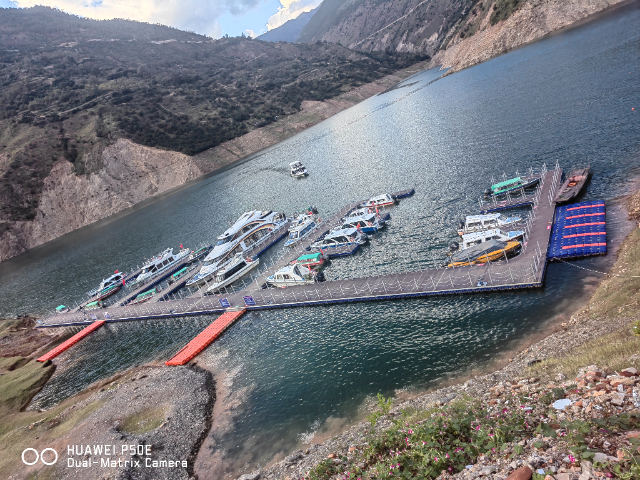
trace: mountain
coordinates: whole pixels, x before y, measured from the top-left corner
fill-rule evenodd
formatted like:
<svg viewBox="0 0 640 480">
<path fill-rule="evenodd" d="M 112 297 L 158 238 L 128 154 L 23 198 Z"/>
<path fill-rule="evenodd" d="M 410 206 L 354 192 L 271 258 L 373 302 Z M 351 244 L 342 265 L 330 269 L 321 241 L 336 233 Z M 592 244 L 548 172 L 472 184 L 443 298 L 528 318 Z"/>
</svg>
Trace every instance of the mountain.
<svg viewBox="0 0 640 480">
<path fill-rule="evenodd" d="M 0 9 L 0 144 L 0 260 L 126 208 L 150 196 L 161 193 L 216 169 L 219 165 L 192 156 L 276 121 L 278 117 L 299 112 L 303 101 L 323 101 L 414 64 L 423 59 L 417 55 L 355 52 L 337 44 L 305 44 L 264 42 L 243 37 L 214 39 L 166 27 L 122 20 L 99 21 L 73 16 L 51 8 L 36 7 L 27 9 Z M 74 217 L 73 203 L 84 204 Z M 133 193 L 136 184 L 145 185 Z"/>
<path fill-rule="evenodd" d="M 275 42 L 279 41 L 292 42 L 296 42 L 302 30 L 317 11 L 318 7 L 308 12 L 304 12 L 294 19 L 287 21 L 282 25 L 263 34 L 256 38 L 259 40 Z"/>
</svg>

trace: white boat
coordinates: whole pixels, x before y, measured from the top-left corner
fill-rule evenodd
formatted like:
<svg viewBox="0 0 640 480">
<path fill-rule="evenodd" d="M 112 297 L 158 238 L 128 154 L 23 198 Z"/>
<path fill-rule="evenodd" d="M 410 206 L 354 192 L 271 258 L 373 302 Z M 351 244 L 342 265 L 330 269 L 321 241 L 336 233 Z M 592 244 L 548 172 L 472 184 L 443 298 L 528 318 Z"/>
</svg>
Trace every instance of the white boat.
<svg viewBox="0 0 640 480">
<path fill-rule="evenodd" d="M 191 249 L 182 249 L 176 254 L 173 253 L 173 248 L 168 248 L 147 262 L 143 267 L 141 272 L 134 281 L 128 284 L 132 286 L 138 286 L 145 283 L 149 280 L 162 274 L 167 272 L 178 264 L 191 253 Z"/>
<path fill-rule="evenodd" d="M 283 287 L 299 285 L 312 284 L 316 281 L 318 273 L 313 270 L 305 268 L 297 264 L 293 265 L 288 265 L 279 270 L 273 275 L 266 278 L 268 284 L 278 287 Z"/>
<path fill-rule="evenodd" d="M 99 292 L 116 285 L 123 285 L 123 280 L 127 278 L 127 274 L 116 271 L 114 274 L 107 278 L 102 280 L 102 281 L 98 287 L 94 289 L 86 294 L 91 297 L 95 296 Z"/>
<path fill-rule="evenodd" d="M 490 213 L 490 214 L 467 216 L 464 222 L 460 222 L 458 234 L 461 235 L 496 228 L 510 226 L 522 221 L 520 217 L 507 217 L 499 213 Z"/>
<path fill-rule="evenodd" d="M 242 254 L 238 254 L 227 265 L 217 271 L 214 282 L 208 287 L 207 292 L 218 292 L 231 284 L 259 265 L 259 259 L 254 259 L 247 257 L 243 257 Z"/>
<path fill-rule="evenodd" d="M 311 247 L 317 249 L 321 249 L 334 248 L 352 245 L 361 245 L 367 242 L 368 238 L 366 234 L 359 232 L 354 228 L 347 229 L 343 229 L 331 232 L 320 240 L 314 243 Z"/>
<path fill-rule="evenodd" d="M 364 208 L 369 207 L 373 208 L 390 205 L 394 204 L 396 202 L 394 198 L 388 193 L 384 193 L 373 197 L 368 200 L 365 204 L 359 206 Z"/>
<path fill-rule="evenodd" d="M 314 231 L 317 227 L 316 221 L 313 216 L 308 216 L 307 214 L 300 224 L 299 222 L 296 227 L 289 229 L 289 236 L 286 242 L 285 241 L 285 246 L 293 246 Z"/>
<path fill-rule="evenodd" d="M 244 254 L 248 250 L 265 243 L 286 226 L 286 218 L 284 214 L 270 211 L 251 211 L 245 213 L 226 231 L 218 237 L 217 243 L 211 252 L 204 258 L 204 264 L 198 273 L 188 282 L 186 286 L 198 286 L 212 280 L 220 267 L 224 266 L 238 254 Z"/>
<path fill-rule="evenodd" d="M 523 239 L 525 231 L 510 231 L 504 232 L 498 228 L 484 231 L 466 234 L 462 235 L 462 243 L 461 245 L 454 241 L 451 245 L 451 250 L 459 250 L 461 251 L 488 241 L 495 240 L 506 242 Z"/>
<path fill-rule="evenodd" d="M 297 178 L 306 176 L 308 173 L 306 167 L 299 161 L 294 161 L 289 164 L 290 168 L 290 175 Z"/>
<path fill-rule="evenodd" d="M 356 228 L 358 231 L 366 233 L 377 233 L 379 229 L 383 228 L 385 224 L 384 220 L 381 219 L 379 215 L 374 214 L 366 214 L 356 217 L 350 217 L 346 218 L 343 224 L 339 229 L 345 229 Z"/>
</svg>

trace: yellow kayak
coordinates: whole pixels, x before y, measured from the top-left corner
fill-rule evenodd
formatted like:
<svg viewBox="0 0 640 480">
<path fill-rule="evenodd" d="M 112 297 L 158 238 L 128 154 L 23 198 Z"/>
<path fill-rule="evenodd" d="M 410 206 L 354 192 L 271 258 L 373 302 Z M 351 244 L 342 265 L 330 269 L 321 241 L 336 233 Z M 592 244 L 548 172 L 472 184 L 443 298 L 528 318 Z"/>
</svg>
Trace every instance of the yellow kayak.
<svg viewBox="0 0 640 480">
<path fill-rule="evenodd" d="M 451 256 L 447 267 L 456 267 L 481 264 L 502 259 L 502 258 L 512 256 L 522 247 L 519 241 L 512 241 L 504 242 L 495 240 L 491 240 L 455 253 Z"/>
</svg>

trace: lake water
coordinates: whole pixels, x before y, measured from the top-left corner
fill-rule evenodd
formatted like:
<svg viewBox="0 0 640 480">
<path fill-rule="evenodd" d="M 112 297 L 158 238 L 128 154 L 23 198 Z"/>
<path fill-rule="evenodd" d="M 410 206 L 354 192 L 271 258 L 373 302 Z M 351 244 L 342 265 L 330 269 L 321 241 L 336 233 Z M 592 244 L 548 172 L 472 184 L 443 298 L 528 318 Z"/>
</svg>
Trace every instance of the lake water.
<svg viewBox="0 0 640 480">
<path fill-rule="evenodd" d="M 256 208 L 290 213 L 313 204 L 328 215 L 348 203 L 382 192 L 416 187 L 416 194 L 393 208 L 390 226 L 352 257 L 334 260 L 326 272 L 329 279 L 399 271 L 406 259 L 424 259 L 443 254 L 462 215 L 476 213 L 478 196 L 494 178 L 558 161 L 565 168 L 590 163 L 594 174 L 584 198 L 610 200 L 626 193 L 640 166 L 640 66 L 640 8 L 637 2 L 582 26 L 550 37 L 470 69 L 443 78 L 437 69 L 426 71 L 404 81 L 398 88 L 374 97 L 263 152 L 248 161 L 121 218 L 88 227 L 0 264 L 0 316 L 28 313 L 43 314 L 61 303 L 72 304 L 113 269 L 129 269 L 165 247 L 210 242 L 244 211 Z M 247 314 L 197 359 L 226 376 L 225 387 L 236 404 L 226 427 L 213 430 L 214 444 L 230 472 L 268 462 L 275 456 L 362 416 L 362 406 L 379 392 L 388 395 L 419 391 L 486 366 L 579 305 L 601 276 L 574 266 L 605 270 L 613 260 L 612 256 L 549 265 L 545 288 L 529 291 L 264 311 Z M 45 408 L 122 369 L 154 360 L 166 360 L 213 320 L 209 317 L 107 325 L 55 360 L 61 367 L 34 401 L 34 407 Z M 287 163 L 301 159 L 311 173 L 307 179 L 290 179 Z M 610 234 L 625 227 L 624 217 L 608 216 Z M 266 257 L 278 255 L 279 244 Z"/>
</svg>

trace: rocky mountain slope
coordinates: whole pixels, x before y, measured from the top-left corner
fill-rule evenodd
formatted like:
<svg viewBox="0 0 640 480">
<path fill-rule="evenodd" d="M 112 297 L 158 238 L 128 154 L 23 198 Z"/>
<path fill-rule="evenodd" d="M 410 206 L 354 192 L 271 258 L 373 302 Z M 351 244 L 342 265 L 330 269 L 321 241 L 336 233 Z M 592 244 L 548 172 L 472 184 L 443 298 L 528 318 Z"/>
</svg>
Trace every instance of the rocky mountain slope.
<svg viewBox="0 0 640 480">
<path fill-rule="evenodd" d="M 257 37 L 258 40 L 275 42 L 279 41 L 292 42 L 296 42 L 302 30 L 317 11 L 317 8 L 308 12 L 304 12 L 294 19 L 288 21 L 282 25 L 267 32 Z"/>
</svg>

